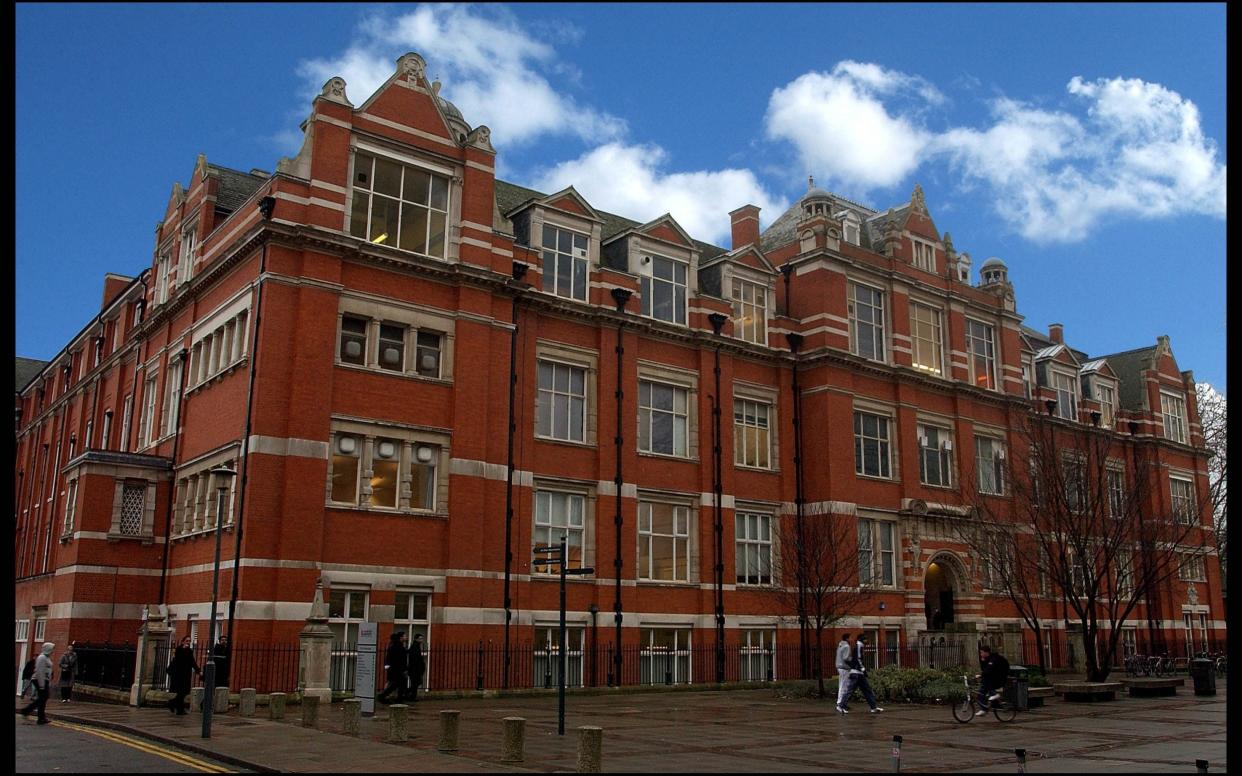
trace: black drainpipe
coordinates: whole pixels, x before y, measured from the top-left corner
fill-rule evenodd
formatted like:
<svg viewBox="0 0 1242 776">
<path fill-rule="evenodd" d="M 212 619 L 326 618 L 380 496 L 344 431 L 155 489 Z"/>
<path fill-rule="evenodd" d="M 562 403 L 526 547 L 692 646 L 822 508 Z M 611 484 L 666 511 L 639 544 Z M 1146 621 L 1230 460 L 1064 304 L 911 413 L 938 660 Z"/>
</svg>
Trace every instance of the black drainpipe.
<svg viewBox="0 0 1242 776">
<path fill-rule="evenodd" d="M 615 393 L 616 417 L 616 433 L 615 438 L 616 470 L 614 481 L 616 510 L 614 520 L 616 532 L 616 544 L 614 564 L 615 585 L 614 614 L 616 632 L 615 636 L 613 678 L 616 687 L 621 685 L 622 669 L 622 602 L 621 593 L 622 559 L 621 555 L 622 539 L 622 494 L 623 472 L 622 468 L 623 452 L 623 377 L 622 370 L 624 349 L 622 339 L 625 322 L 622 317 L 617 323 L 617 343 L 615 348 L 617 373 Z M 622 288 L 612 288 L 611 294 L 616 304 L 618 313 L 622 313 L 632 294 L 630 290 Z"/>
<path fill-rule="evenodd" d="M 786 294 L 785 301 L 785 315 L 791 317 L 792 302 L 790 280 L 793 268 L 792 263 L 787 263 L 782 265 L 779 269 L 783 276 L 784 280 Z"/>
<path fill-rule="evenodd" d="M 513 296 L 511 320 L 513 325 L 510 341 L 510 359 L 508 427 L 507 478 L 505 516 L 505 558 L 503 598 L 505 613 L 505 622 L 502 679 L 502 689 L 508 689 L 510 660 L 511 590 L 511 576 L 512 554 L 511 547 L 513 512 L 513 489 L 515 420 L 515 391 L 518 378 L 517 364 L 518 320 L 521 287 L 516 286 L 527 273 L 528 265 L 514 260 L 512 268 L 512 276 L 517 293 Z"/>
<path fill-rule="evenodd" d="M 801 399 L 798 377 L 798 362 L 797 355 L 803 340 L 802 335 L 794 332 L 787 332 L 786 338 L 794 357 L 792 375 L 793 417 L 795 449 L 794 453 L 795 485 L 796 529 L 797 555 L 796 572 L 798 592 L 798 612 L 800 635 L 800 650 L 803 678 L 809 678 L 807 616 L 805 570 L 805 545 L 803 535 L 804 511 Z"/>
<path fill-rule="evenodd" d="M 715 391 L 712 408 L 714 428 L 713 434 L 714 480 L 714 501 L 715 599 L 716 643 L 715 655 L 716 661 L 716 681 L 722 684 L 725 680 L 725 623 L 723 589 L 723 542 L 722 497 L 722 462 L 720 353 L 721 343 L 718 338 L 714 352 L 714 367 Z M 720 337 L 722 328 L 728 317 L 720 313 L 712 313 L 708 317 L 716 338 Z"/>
<path fill-rule="evenodd" d="M 236 522 L 232 582 L 228 610 L 227 630 L 224 634 L 234 641 L 234 625 L 236 605 L 238 599 L 245 500 L 248 479 L 249 439 L 251 434 L 261 312 L 268 240 L 264 240 L 257 283 L 254 323 L 249 353 L 250 363 L 248 380 L 247 409 L 242 444 L 241 478 Z M 258 207 L 264 222 L 271 220 L 276 202 L 274 196 L 268 195 L 259 200 Z M 214 649 L 214 645 L 208 645 L 208 649 Z"/>
<path fill-rule="evenodd" d="M 166 585 L 171 543 L 171 526 L 176 496 L 176 469 L 177 453 L 181 434 L 178 429 L 173 429 L 174 436 L 171 457 L 171 475 L 168 500 L 168 507 L 165 524 L 164 545 L 158 603 L 161 605 L 165 604 Z M 177 420 L 178 427 L 183 425 L 183 416 L 185 397 L 187 349 L 182 348 L 178 354 L 181 364 L 180 387 L 178 403 Z"/>
</svg>

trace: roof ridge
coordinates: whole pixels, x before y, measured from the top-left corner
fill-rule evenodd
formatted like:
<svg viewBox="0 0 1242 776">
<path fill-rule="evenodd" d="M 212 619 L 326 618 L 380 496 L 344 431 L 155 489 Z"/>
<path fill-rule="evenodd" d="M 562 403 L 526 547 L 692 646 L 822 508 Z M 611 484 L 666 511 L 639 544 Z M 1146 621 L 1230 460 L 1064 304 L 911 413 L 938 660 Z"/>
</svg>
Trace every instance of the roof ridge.
<svg viewBox="0 0 1242 776">
<path fill-rule="evenodd" d="M 1138 353 L 1144 351 L 1151 351 L 1156 349 L 1159 345 L 1149 345 L 1151 346 L 1146 346 L 1099 356 L 1096 358 L 1111 358 L 1111 357 L 1127 355 Z"/>
</svg>

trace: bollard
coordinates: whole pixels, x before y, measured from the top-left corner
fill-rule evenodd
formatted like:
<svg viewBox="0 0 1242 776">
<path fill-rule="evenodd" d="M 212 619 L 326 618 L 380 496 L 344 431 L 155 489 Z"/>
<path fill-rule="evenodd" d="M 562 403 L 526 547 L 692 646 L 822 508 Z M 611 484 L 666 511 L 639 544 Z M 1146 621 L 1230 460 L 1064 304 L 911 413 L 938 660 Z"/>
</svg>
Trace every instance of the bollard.
<svg viewBox="0 0 1242 776">
<path fill-rule="evenodd" d="M 601 772 L 602 750 L 602 727 L 594 726 L 579 726 L 579 733 L 577 765 L 576 772 L 596 773 Z"/>
<path fill-rule="evenodd" d="M 286 703 L 286 693 L 280 692 L 274 692 L 269 694 L 269 718 L 272 720 L 283 720 L 285 715 Z"/>
<path fill-rule="evenodd" d="M 252 688 L 245 688 L 240 691 L 239 710 L 240 717 L 253 717 L 255 713 L 257 694 L 256 689 Z"/>
<path fill-rule="evenodd" d="M 1017 773 L 1025 773 L 1026 759 L 1026 750 L 1019 748 L 1014 750 L 1017 760 L 1018 766 Z"/>
<path fill-rule="evenodd" d="M 456 710 L 440 710 L 440 732 L 436 750 L 444 752 L 454 752 L 458 750 L 458 736 L 460 716 L 460 712 Z"/>
<path fill-rule="evenodd" d="M 1196 762 L 1197 772 L 1200 774 L 1204 774 L 1208 773 L 1208 760 L 1204 759 L 1197 759 Z"/>
<path fill-rule="evenodd" d="M 389 740 L 395 742 L 404 742 L 408 740 L 407 716 L 408 706 L 405 704 L 394 704 L 389 707 Z"/>
<path fill-rule="evenodd" d="M 227 712 L 229 705 L 229 687 L 218 687 L 214 689 L 213 702 L 213 713 L 223 714 Z"/>
<path fill-rule="evenodd" d="M 195 687 L 191 689 L 191 710 L 193 711 L 202 712 L 203 699 L 205 694 L 205 689 L 201 687 Z"/>
<path fill-rule="evenodd" d="M 319 704 L 319 697 L 315 695 L 304 695 L 301 699 L 301 726 L 306 727 L 317 728 L 318 724 Z"/>
<path fill-rule="evenodd" d="M 893 742 L 892 754 L 893 762 L 893 772 L 900 772 L 901 768 L 901 752 L 902 736 L 898 735 L 894 735 L 892 738 Z"/>
<path fill-rule="evenodd" d="M 522 762 L 524 758 L 524 728 L 526 720 L 520 717 L 507 717 L 502 720 L 503 724 L 503 736 L 501 762 Z"/>
<path fill-rule="evenodd" d="M 359 732 L 361 715 L 361 699 L 346 699 L 343 703 L 344 725 L 344 731 L 346 735 L 358 736 Z"/>
</svg>

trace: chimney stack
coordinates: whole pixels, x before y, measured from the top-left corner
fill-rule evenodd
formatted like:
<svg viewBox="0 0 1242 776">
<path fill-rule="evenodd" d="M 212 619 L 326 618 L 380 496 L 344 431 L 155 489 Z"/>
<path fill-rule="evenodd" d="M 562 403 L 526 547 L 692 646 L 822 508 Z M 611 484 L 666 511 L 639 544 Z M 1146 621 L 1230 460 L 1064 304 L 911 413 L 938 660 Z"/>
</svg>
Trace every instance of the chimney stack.
<svg viewBox="0 0 1242 776">
<path fill-rule="evenodd" d="M 1063 325 L 1060 323 L 1049 324 L 1049 339 L 1056 344 L 1063 344 Z"/>
<path fill-rule="evenodd" d="M 747 204 L 730 213 L 731 223 L 731 249 L 735 250 L 746 245 L 759 245 L 759 216 L 760 208 Z"/>
</svg>

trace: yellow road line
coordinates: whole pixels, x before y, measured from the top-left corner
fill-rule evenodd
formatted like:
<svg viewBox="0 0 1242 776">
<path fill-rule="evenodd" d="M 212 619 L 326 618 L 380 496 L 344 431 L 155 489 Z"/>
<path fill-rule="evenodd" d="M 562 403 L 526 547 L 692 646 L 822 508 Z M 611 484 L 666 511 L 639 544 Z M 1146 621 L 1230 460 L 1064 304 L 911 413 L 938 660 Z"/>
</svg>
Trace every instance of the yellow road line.
<svg viewBox="0 0 1242 776">
<path fill-rule="evenodd" d="M 102 729 L 57 721 L 53 721 L 53 725 L 86 733 L 113 741 L 205 772 L 220 773 L 231 773 L 229 769 L 199 760 L 178 752 L 160 747 L 154 744 Z"/>
</svg>

